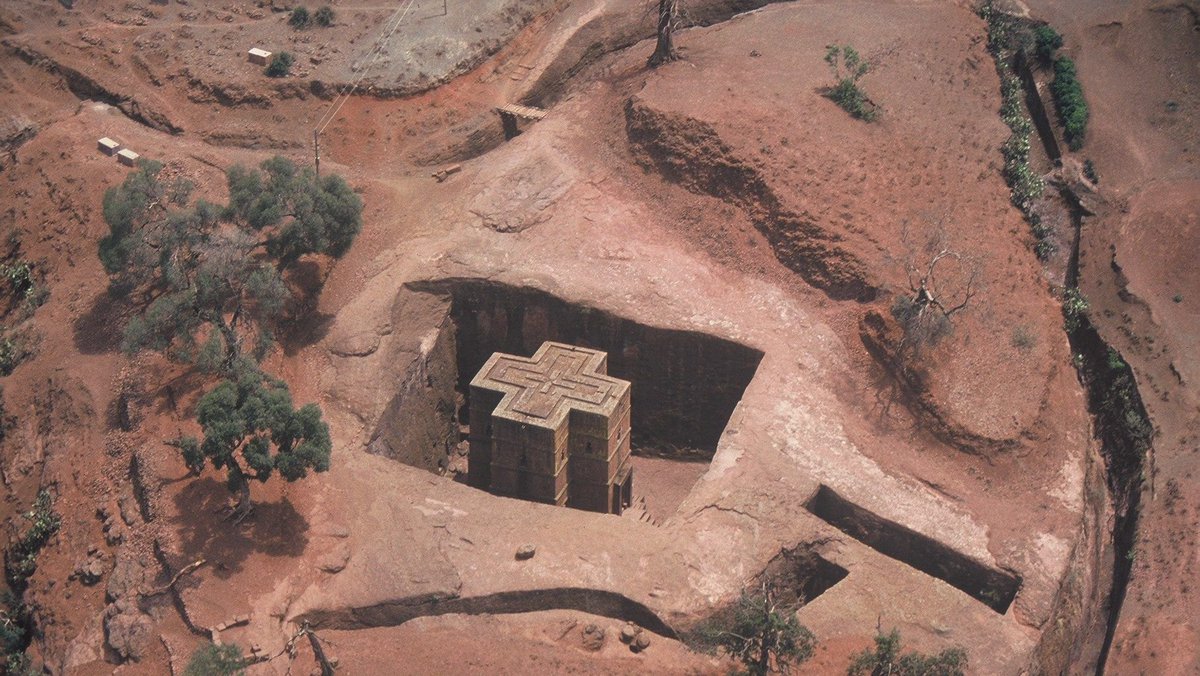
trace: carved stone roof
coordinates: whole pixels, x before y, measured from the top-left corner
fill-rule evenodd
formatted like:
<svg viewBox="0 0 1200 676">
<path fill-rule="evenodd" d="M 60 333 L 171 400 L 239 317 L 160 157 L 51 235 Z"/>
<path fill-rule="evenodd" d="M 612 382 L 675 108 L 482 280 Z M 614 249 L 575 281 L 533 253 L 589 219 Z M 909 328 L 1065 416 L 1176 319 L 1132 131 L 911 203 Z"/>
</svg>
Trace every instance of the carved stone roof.
<svg viewBox="0 0 1200 676">
<path fill-rule="evenodd" d="M 557 430 L 571 409 L 581 410 L 607 416 L 615 411 L 630 387 L 629 382 L 605 374 L 607 357 L 604 352 L 555 342 L 545 342 L 532 357 L 528 358 L 500 353 L 494 354 L 471 382 L 471 386 L 503 393 L 503 397 L 493 412 L 494 416 Z"/>
</svg>

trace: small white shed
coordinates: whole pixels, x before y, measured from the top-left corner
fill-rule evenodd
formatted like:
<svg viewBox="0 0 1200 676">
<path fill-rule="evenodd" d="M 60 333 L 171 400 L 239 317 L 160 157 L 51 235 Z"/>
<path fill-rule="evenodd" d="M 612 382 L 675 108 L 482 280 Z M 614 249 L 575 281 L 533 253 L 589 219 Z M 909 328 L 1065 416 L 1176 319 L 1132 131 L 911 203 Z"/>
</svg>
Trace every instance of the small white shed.
<svg viewBox="0 0 1200 676">
<path fill-rule="evenodd" d="M 255 47 L 257 48 L 251 48 L 248 52 L 248 58 L 251 63 L 266 66 L 272 54 L 272 52 L 265 50 Z"/>
<path fill-rule="evenodd" d="M 107 156 L 112 156 L 122 149 L 120 143 L 108 137 L 103 137 L 98 140 L 98 149 Z"/>
<path fill-rule="evenodd" d="M 134 166 L 139 158 L 139 154 L 127 148 L 116 153 L 119 162 L 127 166 Z"/>
</svg>

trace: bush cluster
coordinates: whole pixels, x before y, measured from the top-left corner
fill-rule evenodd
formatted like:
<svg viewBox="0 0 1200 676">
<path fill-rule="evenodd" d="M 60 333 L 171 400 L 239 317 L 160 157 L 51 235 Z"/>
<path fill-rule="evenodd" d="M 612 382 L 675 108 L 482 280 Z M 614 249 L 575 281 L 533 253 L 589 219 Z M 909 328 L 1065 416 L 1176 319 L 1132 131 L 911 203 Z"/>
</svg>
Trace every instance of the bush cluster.
<svg viewBox="0 0 1200 676">
<path fill-rule="evenodd" d="M 1063 38 L 1058 32 L 1048 25 L 1042 25 L 1034 29 L 1034 51 L 1035 55 L 1040 62 L 1047 65 L 1051 63 L 1055 52 L 1058 49 L 1063 46 Z"/>
<path fill-rule="evenodd" d="M 995 8 L 991 0 L 987 0 L 980 6 L 979 14 L 988 24 L 987 46 L 994 59 L 996 69 L 1001 81 L 1001 118 L 1012 132 L 1000 148 L 1004 158 L 1004 177 L 1010 188 L 1012 203 L 1020 209 L 1028 222 L 1036 239 L 1035 252 L 1043 261 L 1055 251 L 1054 243 L 1047 238 L 1051 229 L 1042 225 L 1038 216 L 1033 210 L 1033 204 L 1043 194 L 1045 187 L 1044 179 L 1034 172 L 1029 162 L 1033 124 L 1023 106 L 1021 82 L 1013 71 L 1011 58 L 1016 48 L 1027 48 L 1032 40 L 1035 50 L 1041 45 L 1053 45 L 1057 33 L 1045 25 L 1045 31 L 1035 29 L 1031 37 L 1028 27 Z"/>
<path fill-rule="evenodd" d="M 53 502 L 49 493 L 43 490 L 38 493 L 32 508 L 22 516 L 31 524 L 18 541 L 5 552 L 5 576 L 8 587 L 0 598 L 0 649 L 3 661 L 0 665 L 7 674 L 42 673 L 33 669 L 25 651 L 29 644 L 33 628 L 33 618 L 28 607 L 22 602 L 22 597 L 28 586 L 28 579 L 36 570 L 36 563 L 39 552 L 60 527 L 61 519 L 53 509 Z"/>
<path fill-rule="evenodd" d="M 875 638 L 875 650 L 867 649 L 855 654 L 847 676 L 964 676 L 968 663 L 967 653 L 960 647 L 949 648 L 931 656 L 915 652 L 901 653 L 901 640 L 899 632 L 894 629 L 887 634 L 878 633 Z"/>
<path fill-rule="evenodd" d="M 207 643 L 194 652 L 184 671 L 184 676 L 240 676 L 245 674 L 246 662 L 239 647 L 231 644 L 218 645 L 211 643 Z"/>
<path fill-rule="evenodd" d="M 858 81 L 869 71 L 870 66 L 852 46 L 835 45 L 827 45 L 827 52 L 824 59 L 829 66 L 835 78 L 835 85 L 829 89 L 826 95 L 838 105 L 854 117 L 869 122 L 875 120 L 877 113 L 876 108 L 858 85 Z"/>
<path fill-rule="evenodd" d="M 288 52 L 285 51 L 274 54 L 264 72 L 268 77 L 277 78 L 286 77 L 289 73 L 294 60 L 293 56 Z"/>
<path fill-rule="evenodd" d="M 314 24 L 323 27 L 328 27 L 333 24 L 335 17 L 334 11 L 330 6 L 326 5 L 319 8 L 314 12 L 310 12 L 305 6 L 299 6 L 293 9 L 289 15 L 288 24 L 297 29 L 302 29 L 307 28 Z"/>
<path fill-rule="evenodd" d="M 1051 90 L 1060 119 L 1064 129 L 1064 136 L 1070 149 L 1077 151 L 1083 146 L 1089 115 L 1088 107 L 1084 98 L 1081 85 L 1077 78 L 1075 63 L 1067 57 L 1061 57 L 1054 61 L 1054 71 L 1055 77 L 1051 85 Z"/>
<path fill-rule="evenodd" d="M 1110 418 L 1126 430 L 1126 436 L 1140 455 L 1150 448 L 1153 435 L 1153 426 L 1144 414 L 1136 384 L 1131 370 L 1119 352 L 1109 347 L 1106 362 L 1110 386 L 1106 389 L 1102 405 L 1102 415 Z"/>
<path fill-rule="evenodd" d="M 1044 192 L 1045 184 L 1041 176 L 1033 171 L 1029 163 L 1033 125 L 1024 110 L 1021 99 L 1021 84 L 1018 77 L 1006 72 L 1001 82 L 1001 118 L 1012 131 L 1001 148 L 1005 160 L 1004 175 L 1010 187 L 1012 203 L 1024 212 L 1028 218 L 1031 214 L 1032 203 Z"/>
<path fill-rule="evenodd" d="M 42 490 L 37 495 L 33 508 L 22 516 L 31 523 L 29 528 L 12 548 L 6 551 L 5 562 L 6 580 L 10 589 L 15 592 L 24 592 L 28 579 L 36 569 L 36 558 L 41 549 L 58 530 L 61 524 L 61 519 L 53 509 L 52 499 L 48 491 Z"/>
<path fill-rule="evenodd" d="M 1085 297 L 1076 287 L 1066 288 L 1063 294 L 1063 306 L 1064 322 L 1066 330 L 1071 333 L 1081 328 L 1083 321 L 1087 316 L 1090 309 L 1090 305 Z"/>
</svg>

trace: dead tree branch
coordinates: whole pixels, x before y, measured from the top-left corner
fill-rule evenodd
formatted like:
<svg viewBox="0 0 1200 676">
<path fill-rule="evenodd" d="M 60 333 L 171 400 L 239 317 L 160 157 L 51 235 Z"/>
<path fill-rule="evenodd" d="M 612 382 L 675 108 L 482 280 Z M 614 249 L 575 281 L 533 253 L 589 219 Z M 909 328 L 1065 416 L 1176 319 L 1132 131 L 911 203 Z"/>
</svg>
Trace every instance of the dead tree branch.
<svg viewBox="0 0 1200 676">
<path fill-rule="evenodd" d="M 268 662 L 286 654 L 291 662 L 297 657 L 297 642 L 306 636 L 314 653 L 315 658 L 320 666 L 322 676 L 335 676 L 335 666 L 325 653 L 322 641 L 311 627 L 308 622 L 304 622 L 299 630 L 294 633 L 277 653 L 269 657 L 259 657 L 250 663 Z M 290 664 L 288 670 L 290 674 Z"/>
<path fill-rule="evenodd" d="M 919 257 L 911 249 L 905 268 L 908 285 L 907 292 L 898 296 L 891 312 L 903 329 L 904 336 L 899 346 L 900 353 L 907 352 L 913 356 L 925 347 L 934 345 L 952 329 L 952 318 L 969 307 L 978 292 L 979 262 L 944 244 L 944 234 L 939 227 L 925 248 L 925 253 Z M 907 239 L 907 228 L 901 238 Z"/>
<path fill-rule="evenodd" d="M 183 576 L 191 573 L 207 563 L 207 559 L 199 559 L 186 566 L 176 573 L 168 584 L 162 587 L 149 591 L 141 592 L 141 597 L 150 597 L 160 595 L 172 590 L 174 587 Z"/>
</svg>

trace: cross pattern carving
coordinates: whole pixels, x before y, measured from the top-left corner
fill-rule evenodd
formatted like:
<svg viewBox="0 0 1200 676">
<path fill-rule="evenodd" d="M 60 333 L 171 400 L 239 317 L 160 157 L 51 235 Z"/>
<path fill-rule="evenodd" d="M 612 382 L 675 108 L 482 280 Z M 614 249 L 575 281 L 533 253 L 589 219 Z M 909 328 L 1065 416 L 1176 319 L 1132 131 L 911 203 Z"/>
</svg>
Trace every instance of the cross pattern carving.
<svg viewBox="0 0 1200 676">
<path fill-rule="evenodd" d="M 623 382 L 598 372 L 602 355 L 593 351 L 584 351 L 553 343 L 547 343 L 531 358 L 500 354 L 494 365 L 486 374 L 486 381 L 508 385 L 505 396 L 495 410 L 501 414 L 506 410 L 541 419 L 555 418 L 562 407 L 579 407 L 591 409 L 602 406 L 609 399 L 615 397 Z"/>
<path fill-rule="evenodd" d="M 607 354 L 603 351 L 546 341 L 531 358 L 494 352 L 471 382 L 471 428 L 469 465 L 472 485 L 505 495 L 618 515 L 631 499 L 630 422 L 630 382 L 606 375 Z"/>
</svg>

